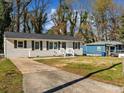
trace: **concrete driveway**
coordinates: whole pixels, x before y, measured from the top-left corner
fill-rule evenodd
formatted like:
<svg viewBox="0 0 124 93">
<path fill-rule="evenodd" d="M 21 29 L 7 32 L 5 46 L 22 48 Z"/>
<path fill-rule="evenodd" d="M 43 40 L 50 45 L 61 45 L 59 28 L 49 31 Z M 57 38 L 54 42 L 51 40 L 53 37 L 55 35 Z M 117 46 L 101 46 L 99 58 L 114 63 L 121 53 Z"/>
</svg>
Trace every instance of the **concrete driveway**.
<svg viewBox="0 0 124 93">
<path fill-rule="evenodd" d="M 24 92 L 27 93 L 121 93 L 122 89 L 119 87 L 103 83 L 95 81 L 90 79 L 86 79 L 80 76 L 64 71 L 61 70 L 54 67 L 51 67 L 41 63 L 36 62 L 31 59 L 25 58 L 12 58 L 11 60 L 17 67 L 22 73 L 23 75 L 23 84 Z"/>
</svg>

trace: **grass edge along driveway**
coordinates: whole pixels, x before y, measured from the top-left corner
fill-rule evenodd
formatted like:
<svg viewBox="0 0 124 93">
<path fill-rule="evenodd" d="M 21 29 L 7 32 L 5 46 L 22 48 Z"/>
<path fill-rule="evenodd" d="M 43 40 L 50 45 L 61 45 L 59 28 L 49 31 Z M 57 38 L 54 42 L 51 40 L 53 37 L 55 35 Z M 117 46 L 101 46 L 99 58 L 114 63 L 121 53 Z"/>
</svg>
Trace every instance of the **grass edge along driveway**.
<svg viewBox="0 0 124 93">
<path fill-rule="evenodd" d="M 14 64 L 12 64 L 12 62 L 8 59 L 4 59 L 0 60 L 0 93 L 23 93 L 22 84 L 22 75 L 20 71 L 16 68 Z"/>
<path fill-rule="evenodd" d="M 44 59 L 36 60 L 36 61 L 52 66 L 56 67 L 69 72 L 76 74 L 81 75 L 85 77 L 88 76 L 88 78 L 89 78 L 102 82 L 119 86 L 124 87 L 124 79 L 122 73 L 122 64 L 120 62 L 121 60 L 117 58 L 102 58 L 102 59 L 99 57 L 96 59 L 98 62 L 102 60 L 102 61 L 106 60 L 105 61 L 113 60 L 115 61 L 112 65 L 111 63 L 98 65 L 94 62 L 93 64 L 89 63 L 88 64 L 84 62 L 85 63 L 78 62 L 80 60 L 84 61 L 85 57 L 79 57 L 75 58 L 70 58 L 72 59 L 68 58 L 52 59 Z M 95 57 L 89 57 L 87 61 L 89 60 L 89 61 L 93 59 Z M 73 61 L 77 61 L 77 62 L 73 62 Z"/>
</svg>

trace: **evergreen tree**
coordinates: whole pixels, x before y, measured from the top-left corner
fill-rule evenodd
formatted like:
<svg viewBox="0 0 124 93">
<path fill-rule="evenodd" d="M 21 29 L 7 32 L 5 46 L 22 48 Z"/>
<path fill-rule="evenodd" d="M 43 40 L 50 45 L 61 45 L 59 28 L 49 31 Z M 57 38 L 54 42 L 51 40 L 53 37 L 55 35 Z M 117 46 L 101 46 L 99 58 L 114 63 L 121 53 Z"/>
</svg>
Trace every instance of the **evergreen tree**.
<svg viewBox="0 0 124 93">
<path fill-rule="evenodd" d="M 0 0 L 0 51 L 3 50 L 3 38 L 4 32 L 6 29 L 6 28 L 10 26 L 11 20 L 10 14 L 12 10 L 12 5 L 11 7 L 10 3 L 3 1 L 5 0 Z"/>
<path fill-rule="evenodd" d="M 2 0 L 0 0 L 0 52 L 2 50 L 3 44 L 3 32 L 2 28 L 3 24 L 3 9 L 4 11 L 3 6 Z"/>
</svg>

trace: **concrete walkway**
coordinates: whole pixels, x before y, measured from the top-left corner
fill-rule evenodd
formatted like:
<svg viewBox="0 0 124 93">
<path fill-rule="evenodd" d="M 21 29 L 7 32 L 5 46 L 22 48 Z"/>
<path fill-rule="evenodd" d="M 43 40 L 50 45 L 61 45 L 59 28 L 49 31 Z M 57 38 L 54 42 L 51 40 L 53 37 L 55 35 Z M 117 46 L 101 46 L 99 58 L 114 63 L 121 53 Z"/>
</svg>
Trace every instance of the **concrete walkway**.
<svg viewBox="0 0 124 93">
<path fill-rule="evenodd" d="M 64 71 L 61 70 L 54 67 L 51 67 L 41 63 L 36 62 L 31 59 L 21 58 L 16 58 L 18 59 L 11 58 L 12 61 L 18 68 L 22 73 L 23 75 L 23 84 L 24 92 L 27 93 L 121 93 L 121 88 L 120 88 L 116 86 L 110 85 L 103 83 L 99 82 L 89 79 L 85 79 L 80 76 Z"/>
</svg>

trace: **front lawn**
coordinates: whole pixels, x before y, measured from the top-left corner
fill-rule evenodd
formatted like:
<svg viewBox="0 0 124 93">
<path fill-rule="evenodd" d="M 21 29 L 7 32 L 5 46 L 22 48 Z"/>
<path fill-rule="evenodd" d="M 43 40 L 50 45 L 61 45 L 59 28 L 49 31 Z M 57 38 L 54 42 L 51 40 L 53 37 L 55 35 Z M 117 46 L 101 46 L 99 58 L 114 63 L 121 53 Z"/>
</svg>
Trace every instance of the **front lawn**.
<svg viewBox="0 0 124 93">
<path fill-rule="evenodd" d="M 6 59 L 2 59 L 4 60 L 0 60 L 0 93 L 23 93 L 22 88 L 22 75 L 18 69 L 12 64 L 10 60 Z"/>
<path fill-rule="evenodd" d="M 74 73 L 80 75 L 84 76 L 88 76 L 88 78 L 90 78 L 95 79 L 95 80 L 104 82 L 120 86 L 124 86 L 124 77 L 122 75 L 122 64 L 118 64 L 124 60 L 122 59 L 111 57 L 75 57 L 73 58 L 63 58 L 57 59 L 59 58 L 55 59 L 46 59 L 36 60 L 39 62 L 52 66 L 59 68 L 66 71 Z"/>
</svg>

